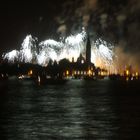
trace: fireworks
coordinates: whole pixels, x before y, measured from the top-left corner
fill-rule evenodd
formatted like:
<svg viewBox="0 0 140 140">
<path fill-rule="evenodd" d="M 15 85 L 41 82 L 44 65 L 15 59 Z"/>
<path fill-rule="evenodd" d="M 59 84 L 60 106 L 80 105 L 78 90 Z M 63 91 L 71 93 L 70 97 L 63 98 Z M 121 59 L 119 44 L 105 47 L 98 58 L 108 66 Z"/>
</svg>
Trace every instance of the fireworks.
<svg viewBox="0 0 140 140">
<path fill-rule="evenodd" d="M 65 41 L 64 49 L 62 50 L 65 51 L 61 53 L 66 55 L 64 55 L 65 57 L 66 58 L 70 60 L 71 60 L 73 56 L 75 61 L 76 59 L 77 61 L 78 56 L 79 58 L 80 53 L 84 52 L 85 45 L 85 41 L 84 41 L 86 37 L 86 32 L 83 31 L 83 32 L 76 35 L 72 35 L 66 38 Z"/>
<path fill-rule="evenodd" d="M 101 39 L 98 39 L 94 44 L 94 46 L 92 48 L 92 58 L 91 58 L 94 64 L 95 62 L 96 66 L 102 67 L 104 68 L 108 68 L 109 66 L 113 66 L 113 58 L 115 55 L 113 51 L 114 48 L 115 47 L 105 41 Z"/>
<path fill-rule="evenodd" d="M 12 52 L 7 53 L 4 55 L 3 56 L 4 59 L 8 59 L 8 61 L 13 62 L 18 59 L 19 53 L 19 51 L 15 50 L 10 51 Z"/>
<path fill-rule="evenodd" d="M 20 57 L 20 61 L 24 61 L 26 63 L 31 63 L 32 62 L 35 57 L 36 59 L 37 54 L 37 50 L 36 52 L 37 48 L 36 43 L 35 44 L 36 38 L 35 39 L 30 35 L 28 35 L 25 39 L 22 44 L 21 50 L 19 51 Z"/>
<path fill-rule="evenodd" d="M 40 42 L 38 46 L 37 43 L 37 38 L 33 38 L 31 35 L 27 35 L 23 42 L 21 47 L 19 51 L 18 50 L 14 50 L 4 55 L 3 56 L 4 59 L 8 59 L 8 61 L 13 62 L 14 62 L 15 59 L 21 62 L 30 63 L 34 63 L 45 66 L 47 65 L 50 59 L 54 61 L 58 61 L 64 58 L 68 59 L 71 61 L 73 56 L 75 62 L 81 53 L 84 57 L 85 56 L 86 40 L 86 38 L 87 36 L 85 31 L 82 31 L 81 33 L 74 35 L 69 36 L 62 41 L 57 41 L 50 39 Z M 113 50 L 113 46 L 105 41 L 101 39 L 99 39 L 94 42 L 92 42 L 91 47 L 91 61 L 97 66 L 102 68 L 106 68 L 110 66 L 113 66 L 113 58 L 114 54 Z"/>
<path fill-rule="evenodd" d="M 54 40 L 48 39 L 49 40 L 42 41 L 39 45 L 39 53 L 37 57 L 37 62 L 41 65 L 46 65 L 49 61 L 50 59 L 54 61 L 54 60 L 58 60 L 58 57 L 63 48 L 63 46 L 64 44 L 60 42 L 58 42 Z"/>
</svg>

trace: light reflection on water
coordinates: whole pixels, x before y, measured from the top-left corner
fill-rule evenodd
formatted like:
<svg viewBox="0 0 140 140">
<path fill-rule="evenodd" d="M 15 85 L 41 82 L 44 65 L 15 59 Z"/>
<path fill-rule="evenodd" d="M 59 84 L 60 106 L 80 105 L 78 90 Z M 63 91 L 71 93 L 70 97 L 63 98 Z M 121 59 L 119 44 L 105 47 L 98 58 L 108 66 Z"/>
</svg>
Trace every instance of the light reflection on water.
<svg viewBox="0 0 140 140">
<path fill-rule="evenodd" d="M 1 103 L 0 110 L 1 108 L 0 119 L 0 129 L 1 127 L 0 136 L 1 138 L 18 140 L 19 139 L 34 139 L 32 140 L 41 139 L 55 139 L 53 138 L 62 139 L 124 139 L 130 137 L 134 137 L 136 132 L 132 129 L 137 127 L 137 123 L 140 122 L 139 114 L 132 115 L 137 121 L 137 122 L 133 121 L 131 125 L 127 123 L 131 117 L 129 119 L 129 111 L 135 110 L 139 111 L 137 97 L 140 95 L 134 94 L 132 97 L 130 94 L 126 97 L 125 93 L 130 89 L 123 82 L 121 85 L 117 83 L 113 83 L 108 80 L 92 81 L 73 80 L 69 81 L 66 85 L 55 85 L 50 86 L 46 85 L 38 86 L 30 81 L 9 81 L 0 84 L 2 93 L 1 94 Z M 127 115 L 127 121 L 124 121 Z M 137 103 L 132 105 L 129 103 Z M 131 132 L 131 135 L 126 132 Z M 126 88 L 121 88 L 124 86 Z M 119 93 L 124 93 L 122 95 Z"/>
</svg>

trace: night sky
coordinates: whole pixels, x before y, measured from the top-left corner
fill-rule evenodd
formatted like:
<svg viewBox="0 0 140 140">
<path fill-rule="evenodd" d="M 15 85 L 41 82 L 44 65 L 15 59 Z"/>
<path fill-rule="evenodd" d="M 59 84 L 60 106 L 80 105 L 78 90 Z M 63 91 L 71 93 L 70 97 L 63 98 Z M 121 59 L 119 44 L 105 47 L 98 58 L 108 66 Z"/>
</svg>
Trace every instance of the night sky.
<svg viewBox="0 0 140 140">
<path fill-rule="evenodd" d="M 20 2 L 12 1 L 7 1 L 1 2 L 0 7 L 0 53 L 20 48 L 21 43 L 28 33 L 34 36 L 38 37 L 40 41 L 44 40 L 48 38 L 52 38 L 57 40 L 60 36 L 66 36 L 72 34 L 77 33 L 81 31 L 83 26 L 87 29 L 91 37 L 92 38 L 96 38 L 101 37 L 110 42 L 116 43 L 120 45 L 126 49 L 126 51 L 140 52 L 140 21 L 139 23 L 140 15 L 140 0 L 51 0 L 41 1 L 36 2 L 30 1 L 18 1 Z"/>
</svg>

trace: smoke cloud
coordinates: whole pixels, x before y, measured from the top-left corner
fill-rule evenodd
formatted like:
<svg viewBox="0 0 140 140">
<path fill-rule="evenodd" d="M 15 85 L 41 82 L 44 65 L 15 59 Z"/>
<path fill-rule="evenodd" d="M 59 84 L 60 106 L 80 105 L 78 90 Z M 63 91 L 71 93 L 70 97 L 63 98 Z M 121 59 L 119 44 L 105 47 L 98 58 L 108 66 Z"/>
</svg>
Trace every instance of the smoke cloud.
<svg viewBox="0 0 140 140">
<path fill-rule="evenodd" d="M 140 55 L 139 51 L 138 53 L 132 53 L 131 51 L 131 54 L 128 50 L 126 53 L 126 50 L 121 46 L 116 46 L 114 51 L 116 55 L 115 59 L 114 57 L 114 62 L 116 70 L 120 73 L 121 73 L 126 69 L 131 66 L 133 72 L 136 71 L 140 73 Z"/>
</svg>

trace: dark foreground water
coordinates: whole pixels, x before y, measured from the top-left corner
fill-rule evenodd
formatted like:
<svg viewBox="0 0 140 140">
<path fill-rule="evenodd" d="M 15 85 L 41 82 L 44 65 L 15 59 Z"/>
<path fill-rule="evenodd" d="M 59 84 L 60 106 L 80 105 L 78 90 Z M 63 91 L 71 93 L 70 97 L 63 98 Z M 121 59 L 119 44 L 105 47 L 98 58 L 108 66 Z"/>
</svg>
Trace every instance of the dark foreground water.
<svg viewBox="0 0 140 140">
<path fill-rule="evenodd" d="M 92 81 L 72 80 L 64 85 L 46 86 L 48 85 L 38 86 L 30 81 L 7 80 L 0 83 L 0 139 L 3 140 L 7 139 L 10 140 L 31 140 L 66 139 L 75 139 L 108 140 L 121 140 L 130 139 L 134 140 L 140 138 L 140 82 L 133 81 L 129 82 L 123 81 L 112 81 L 108 80 Z"/>
</svg>

